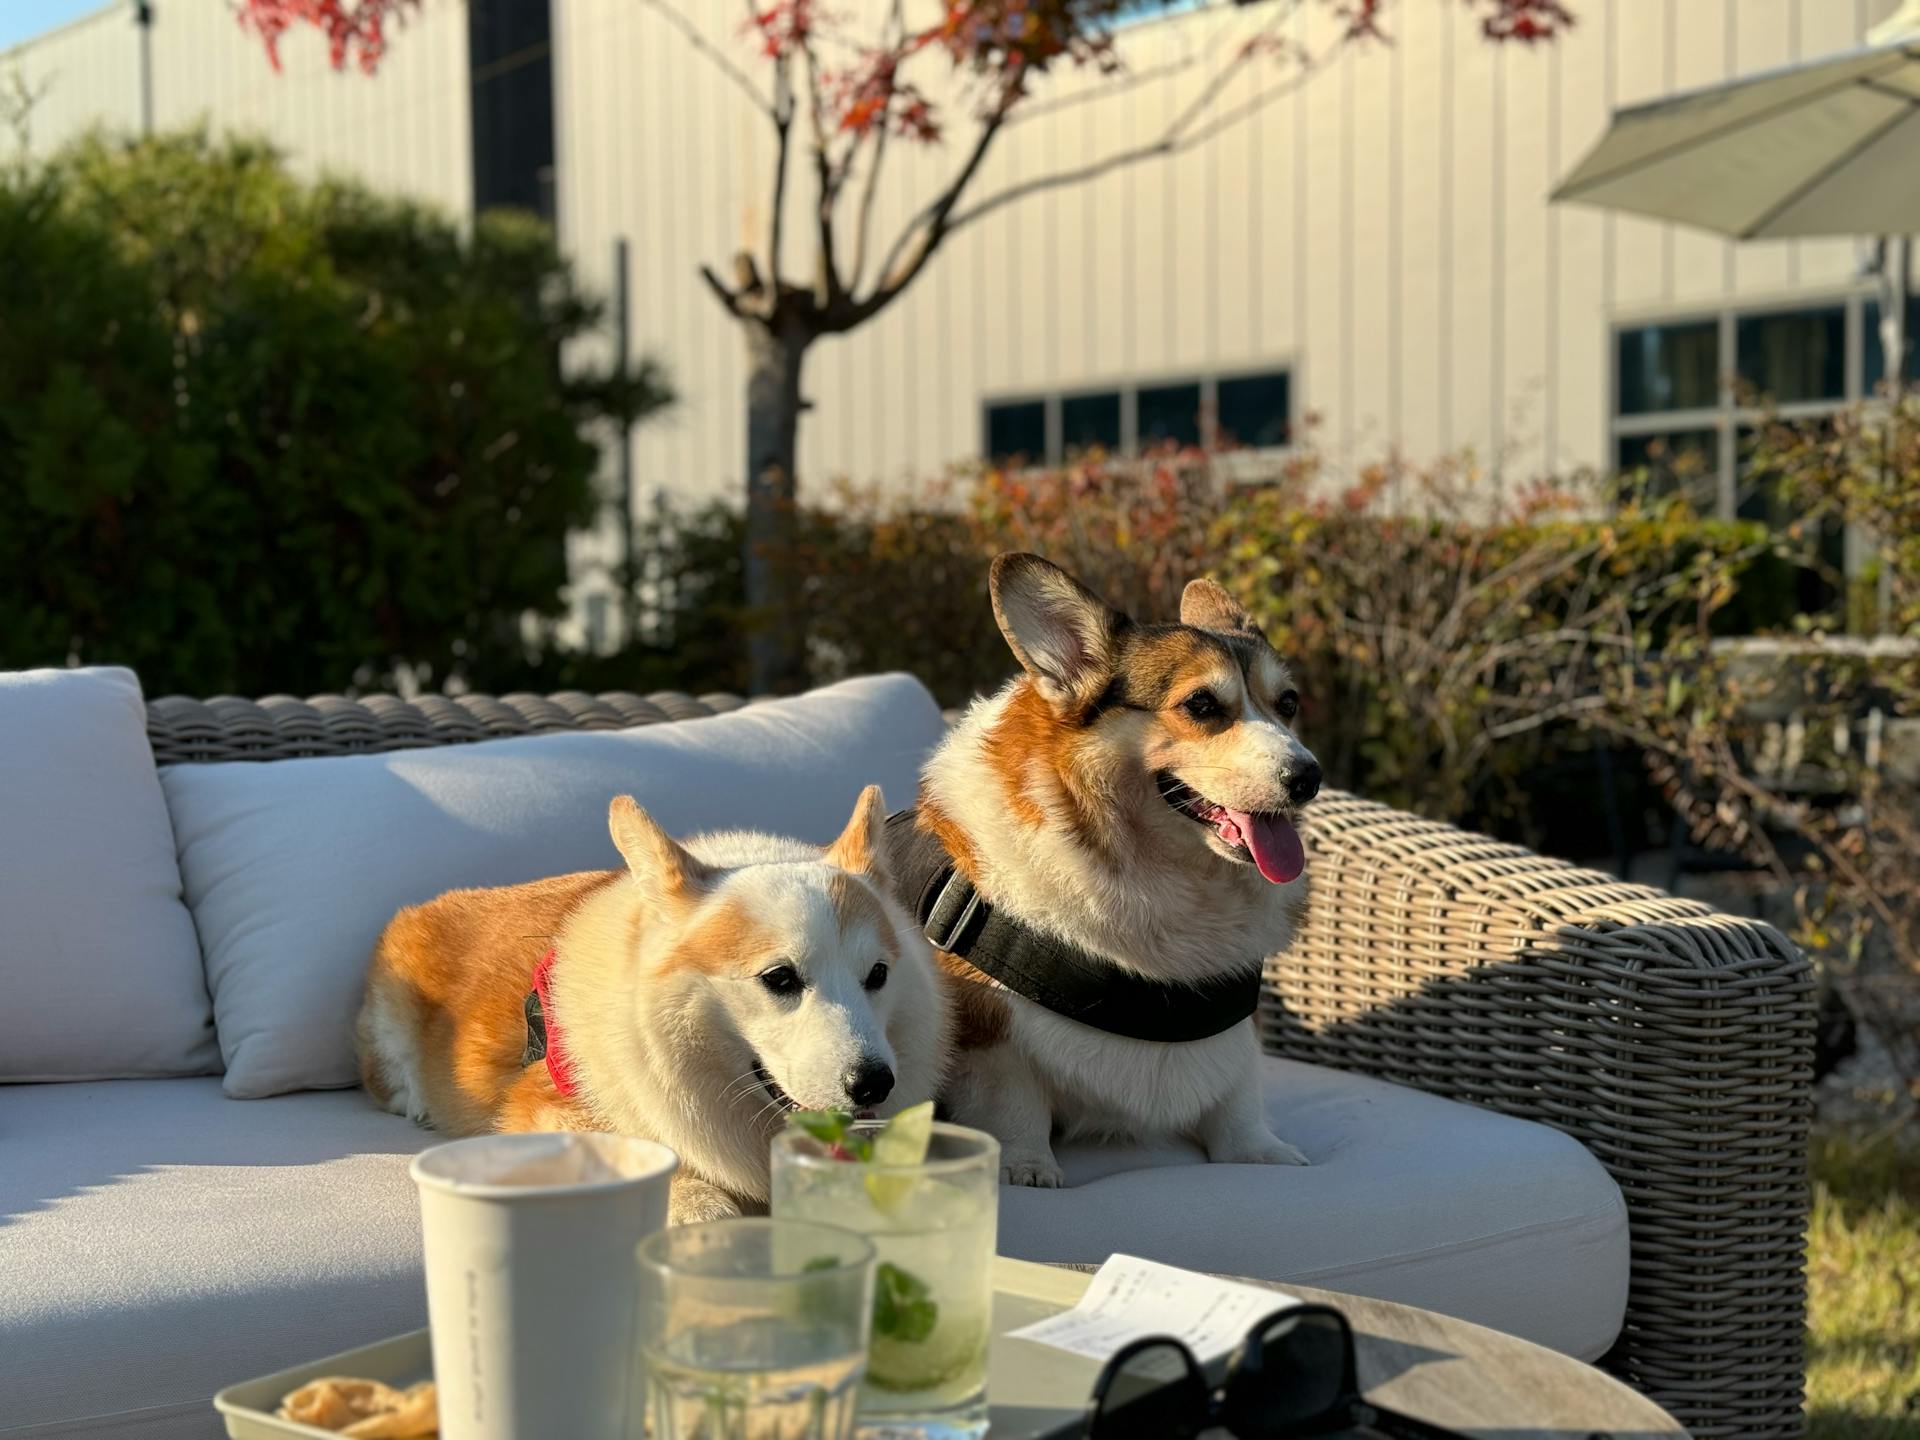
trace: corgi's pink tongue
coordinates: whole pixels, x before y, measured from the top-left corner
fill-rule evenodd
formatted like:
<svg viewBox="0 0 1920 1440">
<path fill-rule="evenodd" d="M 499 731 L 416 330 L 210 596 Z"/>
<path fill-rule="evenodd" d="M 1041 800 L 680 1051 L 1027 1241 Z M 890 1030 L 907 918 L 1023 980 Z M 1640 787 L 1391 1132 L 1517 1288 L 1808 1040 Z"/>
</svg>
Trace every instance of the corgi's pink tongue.
<svg viewBox="0 0 1920 1440">
<path fill-rule="evenodd" d="M 1222 807 L 1229 821 L 1247 847 L 1262 876 L 1270 883 L 1281 884 L 1294 880 L 1303 872 L 1305 861 L 1303 846 L 1296 829 L 1286 818 L 1277 814 L 1255 814 Z"/>
</svg>

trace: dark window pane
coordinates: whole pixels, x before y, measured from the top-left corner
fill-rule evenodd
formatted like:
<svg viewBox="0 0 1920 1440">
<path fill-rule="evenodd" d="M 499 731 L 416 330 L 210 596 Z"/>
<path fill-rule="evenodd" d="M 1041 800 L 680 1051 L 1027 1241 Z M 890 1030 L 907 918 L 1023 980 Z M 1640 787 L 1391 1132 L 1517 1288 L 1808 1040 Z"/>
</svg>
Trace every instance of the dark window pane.
<svg viewBox="0 0 1920 1440">
<path fill-rule="evenodd" d="M 1619 410 L 1626 415 L 1672 410 L 1714 408 L 1718 402 L 1718 322 L 1710 321 L 1622 330 L 1618 337 Z"/>
<path fill-rule="evenodd" d="M 1868 300 L 1863 307 L 1863 386 L 1866 393 L 1872 394 L 1885 375 L 1885 355 L 1882 338 L 1879 333 L 1880 308 L 1877 301 Z M 1904 376 L 1909 382 L 1920 380 L 1920 300 L 1910 299 L 1907 304 Z"/>
<path fill-rule="evenodd" d="M 1737 323 L 1738 378 L 1772 400 L 1783 402 L 1844 398 L 1844 309 L 1833 307 L 1817 310 L 1740 317 Z"/>
<path fill-rule="evenodd" d="M 469 0 L 469 51 L 471 70 L 471 145 L 475 212 L 501 206 L 523 208 L 551 220 L 556 216 L 553 189 L 555 161 L 549 0 Z"/>
<path fill-rule="evenodd" d="M 1221 443 L 1256 448 L 1271 448 L 1285 445 L 1289 438 L 1289 375 L 1283 372 L 1224 379 L 1218 383 L 1218 430 Z"/>
<path fill-rule="evenodd" d="M 1718 512 L 1718 432 L 1712 428 L 1659 434 L 1620 436 L 1617 443 L 1617 466 L 1623 475 L 1645 469 L 1648 492 L 1655 497 L 1683 493 L 1697 511 L 1709 516 Z"/>
<path fill-rule="evenodd" d="M 1068 454 L 1095 447 L 1117 451 L 1121 442 L 1121 398 L 1117 392 L 1068 396 L 1062 401 L 1063 449 Z"/>
<path fill-rule="evenodd" d="M 1046 460 L 1045 405 L 1043 401 L 1035 400 L 989 405 L 986 412 L 987 456 L 995 460 L 1023 459 L 1042 463 Z"/>
<path fill-rule="evenodd" d="M 1138 394 L 1138 440 L 1143 447 L 1157 443 L 1173 442 L 1185 446 L 1200 445 L 1200 385 L 1195 382 L 1141 389 Z"/>
</svg>

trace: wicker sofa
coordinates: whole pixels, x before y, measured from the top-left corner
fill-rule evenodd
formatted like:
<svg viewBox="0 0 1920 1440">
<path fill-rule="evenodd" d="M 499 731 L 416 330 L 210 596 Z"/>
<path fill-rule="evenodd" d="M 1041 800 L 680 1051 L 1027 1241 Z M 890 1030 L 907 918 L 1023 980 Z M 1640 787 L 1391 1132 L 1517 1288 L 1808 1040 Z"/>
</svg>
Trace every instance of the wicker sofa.
<svg viewBox="0 0 1920 1440">
<path fill-rule="evenodd" d="M 1771 928 L 1336 792 L 1310 810 L 1313 904 L 1304 940 L 1269 972 L 1263 1035 L 1275 1053 L 1390 1080 L 1551 1125 L 1574 1136 L 1604 1164 L 1627 1198 L 1633 1240 L 1626 1327 L 1604 1364 L 1680 1417 L 1696 1436 L 1791 1436 L 1802 1432 L 1806 1155 L 1813 1021 L 1810 972 L 1804 957 Z M 149 738 L 159 764 L 359 753 L 447 745 L 554 730 L 620 728 L 736 709 L 738 697 L 565 693 L 554 696 L 159 700 L 148 705 Z"/>
</svg>

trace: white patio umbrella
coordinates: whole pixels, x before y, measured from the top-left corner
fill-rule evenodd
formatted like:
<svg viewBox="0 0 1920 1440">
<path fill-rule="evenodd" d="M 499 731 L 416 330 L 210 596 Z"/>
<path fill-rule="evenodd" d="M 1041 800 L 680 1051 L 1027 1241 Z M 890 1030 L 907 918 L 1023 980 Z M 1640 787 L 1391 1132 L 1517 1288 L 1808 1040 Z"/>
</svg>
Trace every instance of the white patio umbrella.
<svg viewBox="0 0 1920 1440">
<path fill-rule="evenodd" d="M 1621 109 L 1598 144 L 1554 192 L 1553 198 L 1688 224 L 1741 240 L 1839 235 L 1893 237 L 1880 248 L 1881 325 L 1889 378 L 1902 373 L 1908 235 L 1920 230 L 1920 0 L 1908 0 L 1896 15 L 1872 31 L 1866 47 Z"/>
</svg>

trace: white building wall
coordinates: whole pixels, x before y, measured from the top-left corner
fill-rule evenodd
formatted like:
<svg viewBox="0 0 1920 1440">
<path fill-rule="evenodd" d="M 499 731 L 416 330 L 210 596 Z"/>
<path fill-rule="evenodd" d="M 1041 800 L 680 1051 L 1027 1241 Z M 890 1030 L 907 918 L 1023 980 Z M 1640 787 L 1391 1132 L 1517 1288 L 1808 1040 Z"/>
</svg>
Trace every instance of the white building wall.
<svg viewBox="0 0 1920 1440">
<path fill-rule="evenodd" d="M 132 130 L 140 124 L 140 82 L 137 32 L 129 6 L 117 5 L 72 22 L 28 44 L 0 54 L 0 88 L 11 99 L 15 76 L 34 98 L 27 118 L 27 158 L 39 159 L 95 125 Z M 0 158 L 14 158 L 16 136 L 0 134 Z"/>
<path fill-rule="evenodd" d="M 282 71 L 273 70 L 256 35 L 242 30 L 226 0 L 153 0 L 151 71 L 153 121 L 162 130 L 206 120 L 216 129 L 262 133 L 285 149 L 296 168 L 309 175 L 335 171 L 358 176 L 376 187 L 409 193 L 464 216 L 472 196 L 465 6 L 456 0 L 432 0 L 392 32 L 389 51 L 377 77 L 331 70 L 323 36 L 308 26 L 289 32 L 281 41 Z M 0 57 L 0 79 L 15 64 L 29 85 L 48 87 L 32 111 L 31 154 L 40 157 L 94 124 L 136 134 L 143 118 L 140 37 L 130 6 L 122 1 Z"/>
<path fill-rule="evenodd" d="M 1204 147 L 1023 201 L 956 235 L 910 293 L 861 333 L 822 342 L 809 361 L 802 479 L 906 482 L 978 453 L 984 400 L 1282 363 L 1294 369 L 1297 413 L 1315 415 L 1320 446 L 1354 463 L 1398 450 L 1418 460 L 1469 447 L 1513 477 L 1608 463 L 1613 322 L 1851 288 L 1857 261 L 1850 241 L 1735 245 L 1666 225 L 1547 205 L 1549 189 L 1602 133 L 1613 106 L 1855 44 L 1892 0 L 1586 0 L 1573 30 L 1550 47 L 1489 46 L 1468 9 L 1435 0 L 1410 0 L 1393 11 L 1394 45 L 1353 48 Z M 618 0 L 554 0 L 562 236 L 589 276 L 603 281 L 614 236 L 631 238 L 638 345 L 670 363 L 684 397 L 676 417 L 642 432 L 635 452 L 639 484 L 685 494 L 737 494 L 742 470 L 742 346 L 734 327 L 695 277 L 701 262 L 723 269 L 743 240 L 762 252 L 769 129 L 714 65 L 650 9 Z M 1133 84 L 1063 71 L 998 145 L 976 184 L 976 195 L 1148 141 L 1181 109 L 1228 49 L 1270 19 L 1268 6 L 1142 22 L 1121 40 Z M 952 114 L 953 140 L 930 151 L 893 146 L 876 229 L 890 234 L 957 160 L 965 129 Z M 729 10 L 688 5 L 710 43 L 764 79 Z M 1285 84 L 1286 72 L 1262 63 L 1235 80 L 1223 113 Z M 1294 40 L 1324 50 L 1337 23 L 1329 7 L 1305 5 L 1291 25 Z M 788 274 L 803 274 L 811 242 L 802 218 L 790 228 Z M 792 183 L 804 198 L 812 181 L 801 164 Z"/>
<path fill-rule="evenodd" d="M 1391 11 L 1395 44 L 1348 49 L 1304 83 L 1266 61 L 1240 74 L 1219 109 L 1267 103 L 1202 148 L 1025 200 L 956 235 L 908 295 L 860 333 L 823 342 L 809 360 L 802 482 L 911 480 L 978 453 L 984 400 L 1285 363 L 1293 371 L 1296 413 L 1316 415 L 1318 442 L 1337 459 L 1364 460 L 1395 449 L 1420 460 L 1468 446 L 1515 476 L 1609 462 L 1613 324 L 1858 289 L 1849 241 L 1734 245 L 1670 226 L 1546 204 L 1548 190 L 1602 133 L 1612 107 L 1855 44 L 1895 0 L 1578 0 L 1576 28 L 1548 47 L 1492 47 L 1480 38 L 1474 12 L 1449 0 L 1405 0 Z M 631 0 L 553 0 L 560 239 L 594 288 L 609 290 L 614 239 L 630 240 L 634 348 L 668 363 L 682 399 L 672 415 L 637 432 L 638 493 L 738 495 L 742 468 L 743 343 L 696 274 L 747 244 L 763 250 L 771 143 L 768 125 L 653 7 Z M 292 33 L 278 75 L 220 0 L 156 0 L 154 114 L 163 127 L 197 118 L 266 132 L 308 169 L 341 168 L 463 211 L 471 205 L 465 5 L 431 0 L 397 33 L 378 77 L 330 71 L 317 33 Z M 1107 155 L 1156 136 L 1231 48 L 1277 12 L 1260 4 L 1138 23 L 1123 34 L 1127 81 L 1063 70 L 1000 140 L 974 194 Z M 95 119 L 129 128 L 139 114 L 137 31 L 118 4 L 0 59 L 51 85 L 34 118 L 34 149 L 44 150 Z M 966 134 L 961 112 L 948 110 L 952 140 L 937 148 L 891 147 L 874 230 L 890 237 L 956 162 Z M 708 41 L 760 82 L 765 73 L 725 0 L 682 0 Z M 794 169 L 788 274 L 804 274 L 812 242 L 802 211 L 812 184 L 801 155 Z M 1332 41 L 1333 7 L 1308 3 L 1290 20 L 1291 38 L 1318 52 Z"/>
</svg>

